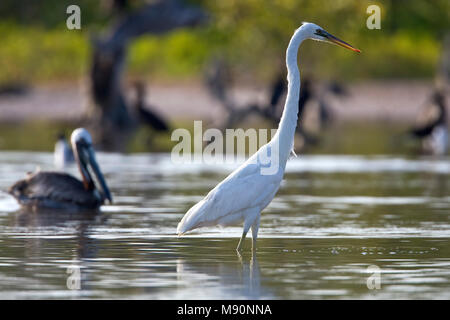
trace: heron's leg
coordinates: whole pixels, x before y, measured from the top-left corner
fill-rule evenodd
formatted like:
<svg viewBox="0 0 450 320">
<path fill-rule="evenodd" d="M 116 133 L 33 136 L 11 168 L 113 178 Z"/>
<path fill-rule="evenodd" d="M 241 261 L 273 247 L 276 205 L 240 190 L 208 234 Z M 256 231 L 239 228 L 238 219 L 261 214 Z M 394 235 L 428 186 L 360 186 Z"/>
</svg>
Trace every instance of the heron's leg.
<svg viewBox="0 0 450 320">
<path fill-rule="evenodd" d="M 243 261 L 241 253 L 242 252 L 236 251 L 237 256 L 239 261 L 241 265 L 243 265 Z"/>
<path fill-rule="evenodd" d="M 252 208 L 245 212 L 244 213 L 245 218 L 244 223 L 243 233 L 241 237 L 238 245 L 236 251 L 241 252 L 244 241 L 248 232 L 250 228 L 253 224 L 259 213 L 257 209 L 256 208 Z"/>
<path fill-rule="evenodd" d="M 245 229 L 245 228 L 244 226 L 244 230 L 237 247 L 236 250 L 239 254 L 242 250 L 242 246 L 244 241 L 249 228 Z"/>
<path fill-rule="evenodd" d="M 259 213 L 256 218 L 254 222 L 251 227 L 252 231 L 252 250 L 253 252 L 256 251 L 256 242 L 259 228 L 260 220 L 260 213 Z"/>
</svg>

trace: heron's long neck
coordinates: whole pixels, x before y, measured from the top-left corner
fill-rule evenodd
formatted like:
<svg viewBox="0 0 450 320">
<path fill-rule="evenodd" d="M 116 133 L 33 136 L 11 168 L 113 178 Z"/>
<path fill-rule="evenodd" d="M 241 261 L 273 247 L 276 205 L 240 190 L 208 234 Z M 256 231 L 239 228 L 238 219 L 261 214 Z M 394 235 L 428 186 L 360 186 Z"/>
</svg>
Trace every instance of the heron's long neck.
<svg viewBox="0 0 450 320">
<path fill-rule="evenodd" d="M 287 96 L 282 116 L 279 125 L 277 133 L 274 137 L 275 142 L 279 143 L 280 164 L 285 165 L 293 145 L 295 132 L 297 124 L 298 105 L 300 88 L 300 74 L 297 62 L 297 56 L 299 47 L 302 41 L 306 38 L 301 28 L 296 31 L 289 44 L 286 54 L 286 61 L 288 72 L 288 78 L 287 76 L 288 83 Z"/>
</svg>

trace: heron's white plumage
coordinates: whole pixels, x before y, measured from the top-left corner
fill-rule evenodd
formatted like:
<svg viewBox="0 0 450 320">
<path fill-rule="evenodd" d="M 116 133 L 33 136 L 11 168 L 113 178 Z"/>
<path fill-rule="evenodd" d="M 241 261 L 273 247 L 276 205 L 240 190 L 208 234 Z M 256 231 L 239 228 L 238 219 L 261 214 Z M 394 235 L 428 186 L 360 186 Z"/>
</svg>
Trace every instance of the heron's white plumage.
<svg viewBox="0 0 450 320">
<path fill-rule="evenodd" d="M 291 39 L 286 52 L 286 61 L 288 72 L 288 91 L 285 105 L 277 132 L 270 142 L 263 146 L 250 158 L 207 194 L 205 198 L 196 204 L 187 212 L 178 225 L 176 232 L 180 235 L 196 228 L 217 225 L 225 226 L 244 221 L 243 235 L 237 249 L 240 250 L 242 242 L 251 226 L 254 244 L 257 236 L 261 211 L 270 203 L 278 190 L 284 174 L 286 163 L 293 148 L 295 131 L 297 123 L 298 105 L 300 86 L 300 75 L 297 63 L 297 57 L 298 49 L 303 40 L 310 39 L 325 41 L 330 38 L 333 42 L 343 42 L 347 48 L 354 48 L 331 35 L 315 24 L 305 23 L 297 29 Z M 274 168 L 269 172 L 267 168 Z"/>
<path fill-rule="evenodd" d="M 196 228 L 215 225 L 225 226 L 244 221 L 244 234 L 253 225 L 258 226 L 260 213 L 272 200 L 278 190 L 284 174 L 286 162 L 292 149 L 297 119 L 300 82 L 300 76 L 297 64 L 297 54 L 300 43 L 305 39 L 314 37 L 314 30 L 320 27 L 310 23 L 304 23 L 300 28 L 296 30 L 288 46 L 286 60 L 288 71 L 288 91 L 285 106 L 278 130 L 270 142 L 263 146 L 251 157 L 212 190 L 208 194 L 205 198 L 191 208 L 185 215 L 178 225 L 177 231 L 179 235 Z M 274 174 L 262 174 L 263 163 L 261 158 L 274 150 L 278 155 L 277 168 Z"/>
<path fill-rule="evenodd" d="M 195 228 L 216 225 L 226 226 L 235 224 L 245 220 L 243 213 L 249 209 L 257 209 L 259 213 L 270 203 L 278 189 L 283 176 L 284 170 L 278 170 L 277 174 L 269 175 L 261 175 L 261 169 L 263 165 L 260 158 L 258 157 L 259 153 L 256 153 L 208 193 L 206 197 L 191 208 L 185 215 L 178 226 L 177 231 L 180 235 Z M 270 147 L 270 143 L 262 148 Z"/>
</svg>

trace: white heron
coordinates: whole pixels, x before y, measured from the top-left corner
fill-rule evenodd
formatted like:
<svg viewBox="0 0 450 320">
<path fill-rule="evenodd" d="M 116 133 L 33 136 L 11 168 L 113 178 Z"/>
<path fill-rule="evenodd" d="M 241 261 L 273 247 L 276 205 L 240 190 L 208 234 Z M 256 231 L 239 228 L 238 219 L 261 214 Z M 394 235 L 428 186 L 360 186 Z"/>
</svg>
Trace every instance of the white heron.
<svg viewBox="0 0 450 320">
<path fill-rule="evenodd" d="M 252 229 L 252 249 L 256 250 L 256 242 L 260 221 L 260 213 L 272 200 L 278 190 L 283 177 L 287 160 L 293 147 L 295 130 L 297 123 L 298 104 L 300 88 L 300 74 L 297 63 L 297 55 L 300 44 L 307 39 L 331 42 L 356 52 L 361 52 L 347 43 L 330 34 L 320 27 L 312 23 L 303 23 L 294 33 L 291 39 L 286 52 L 286 63 L 288 71 L 288 91 L 284 108 L 277 132 L 271 140 L 261 148 L 244 163 L 208 193 L 206 197 L 191 208 L 184 216 L 178 225 L 177 232 L 179 236 L 189 231 L 197 228 L 217 225 L 222 226 L 227 226 L 243 222 L 243 232 L 236 250 L 240 253 L 246 235 L 250 228 Z M 265 170 L 269 167 L 275 167 L 277 170 Z"/>
</svg>

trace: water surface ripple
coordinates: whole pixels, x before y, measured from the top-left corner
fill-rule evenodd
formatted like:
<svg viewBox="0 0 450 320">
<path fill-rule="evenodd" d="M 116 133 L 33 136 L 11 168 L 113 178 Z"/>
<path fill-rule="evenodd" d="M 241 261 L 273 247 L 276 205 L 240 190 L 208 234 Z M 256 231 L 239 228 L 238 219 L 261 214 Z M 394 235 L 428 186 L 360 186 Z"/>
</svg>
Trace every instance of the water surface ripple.
<svg viewBox="0 0 450 320">
<path fill-rule="evenodd" d="M 0 152 L 0 299 L 140 298 L 145 299 L 374 299 L 382 298 L 391 299 L 450 299 L 450 191 L 450 159 L 425 157 L 410 159 L 397 156 L 301 156 L 289 161 L 284 181 L 275 199 L 262 214 L 257 253 L 250 254 L 250 238 L 242 256 L 237 256 L 234 250 L 242 227 L 200 229 L 180 239 L 175 234 L 177 224 L 186 211 L 239 164 L 172 164 L 169 154 L 98 154 L 98 160 L 114 195 L 115 204 L 103 207 L 100 214 L 33 213 L 21 210 L 13 198 L 5 192 L 10 185 L 38 167 L 44 170 L 54 169 L 51 153 Z M 370 290 L 367 285 L 368 267 L 374 265 L 380 269 L 381 289 Z M 80 290 L 69 290 L 73 270 L 80 270 Z M 78 176 L 77 169 L 72 167 L 67 170 Z"/>
</svg>

